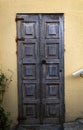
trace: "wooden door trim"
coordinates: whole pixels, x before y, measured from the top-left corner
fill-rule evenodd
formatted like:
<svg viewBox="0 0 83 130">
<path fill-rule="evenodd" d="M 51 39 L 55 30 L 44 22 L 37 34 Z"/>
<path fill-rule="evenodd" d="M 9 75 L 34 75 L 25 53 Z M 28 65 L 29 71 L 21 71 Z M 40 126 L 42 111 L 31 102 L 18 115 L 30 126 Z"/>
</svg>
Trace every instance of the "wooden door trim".
<svg viewBox="0 0 83 130">
<path fill-rule="evenodd" d="M 21 48 L 20 49 L 19 43 L 23 41 L 24 39 L 20 37 L 18 33 L 17 32 L 18 37 L 17 38 L 17 54 L 19 58 L 18 58 L 17 59 L 17 68 L 18 72 L 17 70 L 18 78 L 18 87 L 19 85 L 18 90 L 18 110 L 20 119 L 21 121 L 21 117 L 23 120 L 23 115 L 22 114 L 23 110 L 21 106 L 22 106 L 22 101 L 21 103 L 22 99 L 22 95 L 21 97 L 22 94 L 21 81 L 21 72 L 19 72 L 19 69 L 22 67 L 18 65 L 22 63 L 18 61 L 20 60 L 18 59 L 20 59 L 21 62 L 21 55 L 22 54 L 18 54 L 18 52 Z M 28 14 L 33 15 L 39 15 L 41 18 L 41 15 L 60 15 L 61 29 L 61 35 L 60 33 L 61 37 L 62 50 L 61 48 L 62 54 L 62 61 L 64 61 L 64 14 L 62 13 L 40 13 L 42 14 L 38 13 L 17 13 L 16 18 L 16 22 L 21 20 L 22 22 L 24 19 L 19 17 L 22 15 L 30 15 Z M 64 95 L 64 62 L 62 62 L 62 70 L 63 68 L 62 75 L 62 83 L 61 81 L 62 86 L 63 86 L 61 90 L 62 92 L 62 102 L 61 106 L 63 109 L 61 113 L 62 113 L 62 117 L 61 122 L 62 124 L 65 120 L 65 110 L 64 112 L 65 108 Z M 17 28 L 19 28 L 18 26 Z M 18 32 L 18 29 L 17 30 Z"/>
</svg>

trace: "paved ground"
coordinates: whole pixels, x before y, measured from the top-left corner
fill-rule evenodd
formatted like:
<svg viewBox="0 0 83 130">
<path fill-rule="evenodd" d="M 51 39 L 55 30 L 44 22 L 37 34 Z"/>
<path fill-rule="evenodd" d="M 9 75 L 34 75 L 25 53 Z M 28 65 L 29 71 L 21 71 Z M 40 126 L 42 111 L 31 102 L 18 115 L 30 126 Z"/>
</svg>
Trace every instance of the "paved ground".
<svg viewBox="0 0 83 130">
<path fill-rule="evenodd" d="M 83 124 L 82 124 L 78 122 L 73 122 L 69 123 L 65 123 L 64 126 L 64 130 L 83 130 Z"/>
<path fill-rule="evenodd" d="M 56 127 L 57 128 L 53 127 L 43 127 L 45 128 L 42 127 L 38 129 L 34 129 L 33 130 L 78 130 L 83 130 L 83 125 L 74 123 L 73 124 L 71 123 L 66 123 L 68 124 L 64 124 L 64 128 Z M 32 130 L 27 128 L 22 127 L 20 127 L 18 128 L 13 130 Z"/>
<path fill-rule="evenodd" d="M 12 130 L 83 130 L 83 119 L 77 119 L 76 121 L 67 123 L 64 123 L 64 128 L 62 128 L 59 126 L 50 126 L 52 125 L 43 126 L 41 125 L 40 127 L 36 128 L 27 128 L 27 126 L 25 127 L 19 126 L 19 129 L 18 127 Z"/>
</svg>

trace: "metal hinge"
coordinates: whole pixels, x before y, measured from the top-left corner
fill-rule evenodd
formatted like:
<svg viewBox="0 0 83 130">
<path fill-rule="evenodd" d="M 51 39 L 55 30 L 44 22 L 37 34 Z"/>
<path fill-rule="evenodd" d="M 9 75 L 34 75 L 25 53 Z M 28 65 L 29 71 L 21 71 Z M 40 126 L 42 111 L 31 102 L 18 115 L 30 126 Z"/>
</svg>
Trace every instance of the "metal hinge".
<svg viewBox="0 0 83 130">
<path fill-rule="evenodd" d="M 18 51 L 16 51 L 16 55 L 18 55 Z"/>
<path fill-rule="evenodd" d="M 16 16 L 15 21 L 15 22 L 19 21 L 23 21 L 25 19 L 23 18 L 17 18 Z"/>
<path fill-rule="evenodd" d="M 65 103 L 64 105 L 64 115 L 65 113 Z"/>
<path fill-rule="evenodd" d="M 28 119 L 25 117 L 18 117 L 17 120 L 19 121 Z"/>
<path fill-rule="evenodd" d="M 16 42 L 19 41 L 24 41 L 24 38 L 22 37 L 20 38 L 16 38 Z"/>
</svg>

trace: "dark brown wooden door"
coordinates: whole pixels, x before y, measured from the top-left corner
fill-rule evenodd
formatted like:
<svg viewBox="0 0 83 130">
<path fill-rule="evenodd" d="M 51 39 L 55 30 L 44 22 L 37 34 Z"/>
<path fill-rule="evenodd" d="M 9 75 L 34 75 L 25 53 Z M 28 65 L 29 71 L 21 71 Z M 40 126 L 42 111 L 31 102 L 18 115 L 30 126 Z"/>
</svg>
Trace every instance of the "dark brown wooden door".
<svg viewBox="0 0 83 130">
<path fill-rule="evenodd" d="M 34 124 L 53 124 L 62 123 L 64 118 L 64 100 L 63 71 L 63 15 L 61 14 L 17 14 L 16 20 L 17 22 L 17 35 L 18 65 L 18 82 L 19 102 L 19 116 L 20 120 L 24 120 L 24 121 L 27 125 Z"/>
</svg>

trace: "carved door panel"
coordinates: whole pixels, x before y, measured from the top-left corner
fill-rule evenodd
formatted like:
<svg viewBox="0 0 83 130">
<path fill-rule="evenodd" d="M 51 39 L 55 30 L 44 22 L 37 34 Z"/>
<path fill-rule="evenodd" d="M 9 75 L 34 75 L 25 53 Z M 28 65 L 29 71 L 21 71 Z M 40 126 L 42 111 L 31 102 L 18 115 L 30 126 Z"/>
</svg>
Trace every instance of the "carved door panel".
<svg viewBox="0 0 83 130">
<path fill-rule="evenodd" d="M 41 82 L 42 81 L 42 105 L 43 107 L 42 112 L 43 118 L 42 116 L 43 123 L 48 124 L 58 123 L 62 122 L 63 116 L 63 82 L 63 33 L 63 20 L 62 15 L 43 15 L 42 18 L 42 36 L 41 40 L 43 53 L 42 54 L 41 61 L 42 59 L 42 78 Z"/>
<path fill-rule="evenodd" d="M 18 53 L 17 51 L 18 57 L 18 82 L 19 102 L 19 119 L 23 121 L 24 119 L 24 123 L 28 125 L 37 124 L 52 124 L 61 123 L 63 120 L 64 114 L 63 116 L 64 110 L 63 105 L 64 107 L 63 77 L 63 15 L 61 14 L 45 14 L 47 15 L 41 14 L 18 14 L 16 18 L 17 24 L 17 47 Z"/>
<path fill-rule="evenodd" d="M 19 114 L 20 120 L 21 120 L 25 119 L 28 124 L 33 123 L 40 123 L 39 110 L 40 104 L 40 100 L 39 79 L 39 73 L 40 69 L 39 60 L 39 26 L 38 15 L 18 15 L 17 18 L 17 33 L 18 51 L 18 79 L 19 101 Z"/>
</svg>

